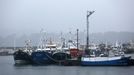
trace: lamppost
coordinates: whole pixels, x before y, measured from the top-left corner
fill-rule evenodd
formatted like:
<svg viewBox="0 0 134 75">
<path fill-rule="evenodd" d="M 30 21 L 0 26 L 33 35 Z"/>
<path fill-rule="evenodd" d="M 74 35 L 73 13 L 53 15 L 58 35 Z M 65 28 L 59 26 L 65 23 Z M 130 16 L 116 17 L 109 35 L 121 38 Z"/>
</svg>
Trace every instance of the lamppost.
<svg viewBox="0 0 134 75">
<path fill-rule="evenodd" d="M 87 11 L 87 17 L 86 15 L 87 21 L 87 33 L 86 46 L 86 51 L 88 49 L 89 43 L 89 22 L 88 18 L 96 11 Z"/>
</svg>

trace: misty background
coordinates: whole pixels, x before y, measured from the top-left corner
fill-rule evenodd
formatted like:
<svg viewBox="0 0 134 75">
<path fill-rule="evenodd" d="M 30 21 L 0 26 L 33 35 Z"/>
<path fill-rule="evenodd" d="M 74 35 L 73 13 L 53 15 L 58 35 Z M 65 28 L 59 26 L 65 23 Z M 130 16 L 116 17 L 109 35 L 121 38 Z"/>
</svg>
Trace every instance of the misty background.
<svg viewBox="0 0 134 75">
<path fill-rule="evenodd" d="M 134 10 L 134 0 L 0 0 L 0 46 L 14 46 L 14 41 L 16 44 L 16 46 L 24 46 L 25 41 L 29 39 L 30 39 L 33 45 L 38 45 L 40 37 L 40 30 L 43 29 L 46 33 L 46 35 L 47 39 L 52 38 L 54 42 L 60 40 L 60 33 L 62 32 L 65 38 L 67 39 L 71 36 L 68 36 L 70 31 L 71 33 L 72 31 L 72 39 L 76 39 L 76 29 L 79 29 L 80 42 L 84 43 L 86 39 L 86 18 L 87 10 L 95 11 L 96 12 L 90 16 L 92 17 L 89 17 L 89 26 L 90 40 L 94 42 L 104 42 L 108 41 L 109 42 L 113 42 L 117 41 L 124 42 L 132 40 L 134 40 L 134 14 L 133 16 Z"/>
</svg>

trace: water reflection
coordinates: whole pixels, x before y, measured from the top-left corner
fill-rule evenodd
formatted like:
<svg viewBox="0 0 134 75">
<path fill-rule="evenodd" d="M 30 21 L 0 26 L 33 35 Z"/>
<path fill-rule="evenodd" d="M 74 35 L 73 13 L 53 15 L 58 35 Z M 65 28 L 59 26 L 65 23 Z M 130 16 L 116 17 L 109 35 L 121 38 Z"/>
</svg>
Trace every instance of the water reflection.
<svg viewBox="0 0 134 75">
<path fill-rule="evenodd" d="M 133 75 L 134 73 L 134 66 L 122 66 L 124 67 L 118 66 L 119 67 L 115 66 L 87 66 L 89 67 L 81 66 L 58 66 L 54 65 L 44 66 L 28 65 L 18 65 L 14 64 L 14 62 L 12 58 L 14 57 L 11 56 L 3 56 L 5 57 L 0 57 L 0 73 L 1 71 L 0 75 Z"/>
</svg>

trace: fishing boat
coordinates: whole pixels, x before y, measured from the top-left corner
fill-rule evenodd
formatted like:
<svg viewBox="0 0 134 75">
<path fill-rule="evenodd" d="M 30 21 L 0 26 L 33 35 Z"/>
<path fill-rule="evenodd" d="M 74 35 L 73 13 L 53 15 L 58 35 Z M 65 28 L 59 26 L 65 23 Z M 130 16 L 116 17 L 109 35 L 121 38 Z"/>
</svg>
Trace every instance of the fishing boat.
<svg viewBox="0 0 134 75">
<path fill-rule="evenodd" d="M 16 64 L 28 64 L 32 63 L 31 55 L 32 51 L 32 49 L 29 43 L 29 41 L 26 41 L 26 44 L 25 49 L 20 50 L 22 49 L 20 49 L 14 52 L 13 55 L 15 63 Z"/>
<path fill-rule="evenodd" d="M 129 62 L 131 57 L 129 55 L 128 57 L 124 56 L 120 56 L 106 57 L 95 57 L 85 56 L 81 58 L 81 65 L 88 66 L 125 66 L 129 65 Z"/>
<path fill-rule="evenodd" d="M 59 51 L 61 52 L 55 52 L 53 55 L 53 59 L 57 61 L 55 62 L 62 62 L 68 59 L 72 59 L 71 58 L 70 54 L 68 54 L 65 52 Z"/>
<path fill-rule="evenodd" d="M 69 51 L 68 51 L 71 57 L 70 59 L 66 59 L 63 64 L 63 65 L 68 66 L 74 66 L 78 65 L 76 66 L 80 65 L 80 58 L 81 56 L 79 48 L 79 44 L 78 31 L 79 31 L 77 28 L 77 40 L 76 38 L 77 41 L 72 40 L 71 36 L 69 40 L 68 40 L 66 48 L 68 48 Z M 71 34 L 70 33 L 70 35 L 71 35 Z"/>
<path fill-rule="evenodd" d="M 126 56 L 122 50 L 121 52 L 121 48 L 117 47 L 115 47 L 111 50 L 107 50 L 107 49 L 104 45 L 104 48 L 100 47 L 96 47 L 99 45 L 97 45 L 93 47 L 89 47 L 89 54 L 85 55 L 81 57 L 81 65 L 88 66 L 125 66 L 129 65 L 129 62 L 131 58 L 131 56 L 127 55 Z M 116 53 L 115 51 L 116 49 Z"/>
<path fill-rule="evenodd" d="M 65 40 L 64 40 L 59 47 L 58 46 L 56 50 L 53 54 L 53 56 L 52 56 L 56 64 L 57 62 L 58 64 L 63 62 L 68 59 L 71 59 L 71 57 L 69 49 L 66 43 L 65 44 Z"/>
<path fill-rule="evenodd" d="M 112 50 L 107 50 L 107 48 L 101 48 L 103 49 L 96 47 L 93 48 L 89 47 L 89 54 L 85 55 L 81 57 L 81 65 L 88 66 L 125 66 L 129 65 L 129 62 L 131 58 L 131 56 L 127 55 L 125 55 L 123 51 L 120 50 L 122 49 L 118 49 L 118 53 L 117 50 L 115 55 L 114 51 L 115 52 L 112 48 Z"/>
<path fill-rule="evenodd" d="M 106 48 L 105 50 L 105 45 L 101 45 L 102 48 L 99 47 L 94 45 L 94 47 L 89 47 L 89 21 L 88 20 L 89 16 L 90 16 L 95 12 L 93 11 L 87 11 L 87 36 L 86 40 L 87 38 L 86 43 L 85 53 L 81 58 L 81 65 L 88 66 L 110 66 L 115 65 L 115 66 L 119 65 L 120 66 L 124 66 L 129 65 L 129 62 L 131 58 L 131 56 L 126 56 L 122 51 L 120 52 L 120 50 L 122 49 L 117 49 L 119 52 L 117 54 L 119 55 L 109 56 L 109 52 Z"/>
<path fill-rule="evenodd" d="M 52 53 L 56 50 L 56 45 L 51 42 L 50 43 L 45 45 L 46 46 L 43 45 L 37 49 L 33 52 L 32 53 L 31 57 L 32 56 L 33 63 L 39 65 L 48 65 L 53 63 Z"/>
<path fill-rule="evenodd" d="M 13 55 L 14 57 L 15 64 L 28 64 L 32 62 L 31 57 L 29 53 L 25 52 L 22 50 L 17 50 L 19 51 L 15 51 Z"/>
<path fill-rule="evenodd" d="M 33 63 L 37 65 L 47 65 L 52 63 L 52 59 L 51 61 L 52 55 L 50 53 L 42 50 L 38 51 L 34 51 L 31 56 L 32 58 Z M 38 48 L 38 50 L 39 50 L 39 49 Z"/>
<path fill-rule="evenodd" d="M 79 64 L 78 55 L 78 48 L 76 47 L 76 43 L 71 40 L 67 40 L 69 41 L 65 44 L 64 42 L 62 48 L 62 49 L 63 50 L 55 54 L 56 56 L 56 58 L 60 58 L 61 59 L 62 57 L 62 60 L 59 61 L 62 61 L 62 65 L 68 66 L 72 66 L 70 65 L 74 66 L 75 64 L 75 66 Z"/>
</svg>

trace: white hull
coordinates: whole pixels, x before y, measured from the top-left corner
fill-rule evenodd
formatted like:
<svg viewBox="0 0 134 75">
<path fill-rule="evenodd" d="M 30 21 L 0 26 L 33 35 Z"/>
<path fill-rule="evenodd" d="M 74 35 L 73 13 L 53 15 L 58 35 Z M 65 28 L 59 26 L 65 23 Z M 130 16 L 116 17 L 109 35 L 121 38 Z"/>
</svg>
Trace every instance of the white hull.
<svg viewBox="0 0 134 75">
<path fill-rule="evenodd" d="M 95 61 L 108 61 L 121 59 L 120 55 L 119 57 L 82 57 L 82 61 L 92 61 L 90 62 Z"/>
<path fill-rule="evenodd" d="M 129 56 L 130 57 L 126 56 L 117 56 L 113 57 L 82 57 L 81 61 L 81 65 L 89 66 L 92 65 L 92 66 L 95 65 L 93 66 L 102 65 L 100 66 L 105 65 L 110 65 L 108 66 L 112 65 L 110 66 L 115 65 L 124 66 L 129 65 L 129 61 L 131 57 Z"/>
</svg>

